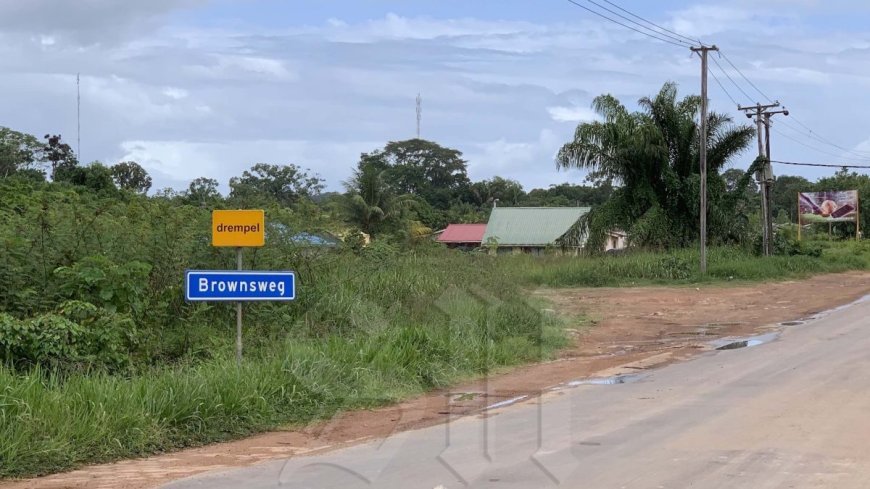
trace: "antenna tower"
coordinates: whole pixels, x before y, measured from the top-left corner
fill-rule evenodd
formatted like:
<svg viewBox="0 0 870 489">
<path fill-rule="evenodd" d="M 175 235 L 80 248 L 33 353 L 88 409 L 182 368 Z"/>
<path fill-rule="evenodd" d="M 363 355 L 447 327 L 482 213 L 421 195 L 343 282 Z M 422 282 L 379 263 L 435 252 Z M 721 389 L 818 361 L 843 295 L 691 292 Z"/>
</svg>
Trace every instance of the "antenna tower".
<svg viewBox="0 0 870 489">
<path fill-rule="evenodd" d="M 421 135 L 422 108 L 422 96 L 418 93 L 416 100 L 416 133 L 417 139 L 420 139 Z"/>
</svg>

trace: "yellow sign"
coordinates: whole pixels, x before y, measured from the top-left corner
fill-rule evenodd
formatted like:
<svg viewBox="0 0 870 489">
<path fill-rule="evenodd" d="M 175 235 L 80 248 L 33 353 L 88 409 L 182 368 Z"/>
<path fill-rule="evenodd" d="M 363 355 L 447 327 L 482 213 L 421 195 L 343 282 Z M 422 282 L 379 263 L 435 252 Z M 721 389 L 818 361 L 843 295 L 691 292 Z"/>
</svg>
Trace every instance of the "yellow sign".
<svg viewBox="0 0 870 489">
<path fill-rule="evenodd" d="M 264 220 L 264 210 L 214 210 L 212 216 L 212 245 L 216 247 L 261 247 L 265 245 Z"/>
</svg>

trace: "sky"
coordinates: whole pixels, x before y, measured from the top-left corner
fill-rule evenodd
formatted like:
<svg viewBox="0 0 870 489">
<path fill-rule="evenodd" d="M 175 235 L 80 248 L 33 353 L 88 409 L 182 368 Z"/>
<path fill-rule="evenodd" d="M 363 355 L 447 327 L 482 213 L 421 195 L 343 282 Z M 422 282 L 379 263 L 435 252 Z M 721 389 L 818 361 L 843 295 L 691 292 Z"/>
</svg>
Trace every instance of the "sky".
<svg viewBox="0 0 870 489">
<path fill-rule="evenodd" d="M 0 125 L 39 135 L 59 133 L 76 148 L 76 73 L 81 73 L 81 161 L 138 161 L 152 174 L 155 190 L 167 187 L 183 190 L 196 177 L 216 178 L 225 190 L 228 180 L 256 163 L 295 164 L 323 176 L 329 190 L 340 190 L 362 153 L 382 148 L 388 141 L 409 139 L 416 135 L 415 96 L 423 97 L 422 137 L 464 152 L 472 180 L 502 176 L 520 181 L 527 190 L 566 182 L 583 183 L 584 172 L 557 170 L 553 159 L 560 146 L 571 139 L 577 124 L 594 120 L 593 97 L 609 92 L 634 109 L 639 98 L 655 94 L 667 80 L 679 83 L 681 94 L 700 93 L 700 61 L 687 48 L 657 41 L 602 19 L 565 0 L 0 0 Z M 733 116 L 736 124 L 750 123 L 734 105 L 780 100 L 791 116 L 776 116 L 771 140 L 774 160 L 870 164 L 870 111 L 866 110 L 870 75 L 870 2 L 859 0 L 678 1 L 612 0 L 617 5 L 680 34 L 718 45 L 725 57 L 711 53 L 710 109 Z M 777 166 L 775 173 L 800 174 L 812 179 L 831 174 L 835 169 Z M 754 158 L 754 146 L 732 163 L 745 169 Z M 597 9 L 587 0 L 576 2 Z M 599 4 L 618 11 L 603 0 Z"/>
</svg>

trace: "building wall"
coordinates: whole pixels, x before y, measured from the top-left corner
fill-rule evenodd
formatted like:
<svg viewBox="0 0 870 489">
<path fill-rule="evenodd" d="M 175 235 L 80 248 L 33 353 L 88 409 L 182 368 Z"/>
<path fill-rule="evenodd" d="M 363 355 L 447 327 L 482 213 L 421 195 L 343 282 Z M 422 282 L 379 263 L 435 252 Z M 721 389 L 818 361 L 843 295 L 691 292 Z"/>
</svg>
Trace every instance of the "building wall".
<svg viewBox="0 0 870 489">
<path fill-rule="evenodd" d="M 605 251 L 618 250 L 625 249 L 627 246 L 627 237 L 620 233 L 614 233 L 612 234 L 608 234 L 605 245 Z"/>
</svg>

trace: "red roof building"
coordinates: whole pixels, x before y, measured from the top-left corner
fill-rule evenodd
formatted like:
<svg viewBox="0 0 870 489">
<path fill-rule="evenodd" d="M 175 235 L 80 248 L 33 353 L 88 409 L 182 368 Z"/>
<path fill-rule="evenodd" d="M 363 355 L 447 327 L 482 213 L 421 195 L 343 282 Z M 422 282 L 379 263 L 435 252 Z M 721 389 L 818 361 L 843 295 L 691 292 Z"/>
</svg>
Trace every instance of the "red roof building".
<svg viewBox="0 0 870 489">
<path fill-rule="evenodd" d="M 487 226 L 486 224 L 450 224 L 437 238 L 438 242 L 451 246 L 480 246 Z"/>
</svg>

